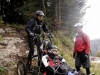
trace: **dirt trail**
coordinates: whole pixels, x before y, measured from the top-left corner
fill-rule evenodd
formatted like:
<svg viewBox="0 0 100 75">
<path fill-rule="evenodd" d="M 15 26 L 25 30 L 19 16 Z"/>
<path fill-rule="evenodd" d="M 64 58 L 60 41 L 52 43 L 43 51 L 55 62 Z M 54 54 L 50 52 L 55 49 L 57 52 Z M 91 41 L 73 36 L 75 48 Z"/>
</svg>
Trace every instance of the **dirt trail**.
<svg viewBox="0 0 100 75">
<path fill-rule="evenodd" d="M 17 57 L 23 57 L 23 56 L 27 57 L 28 51 L 29 50 L 28 47 L 26 36 L 23 34 L 21 33 L 25 31 L 23 30 L 22 30 L 10 27 L 4 26 L 6 27 L 0 27 L 1 32 L 0 30 L 0 37 L 1 35 L 3 39 L 0 41 L 0 67 L 4 67 L 7 68 L 7 74 L 5 75 L 17 75 L 16 71 L 18 60 L 19 62 L 19 58 Z M 5 31 L 2 31 L 3 30 Z"/>
</svg>

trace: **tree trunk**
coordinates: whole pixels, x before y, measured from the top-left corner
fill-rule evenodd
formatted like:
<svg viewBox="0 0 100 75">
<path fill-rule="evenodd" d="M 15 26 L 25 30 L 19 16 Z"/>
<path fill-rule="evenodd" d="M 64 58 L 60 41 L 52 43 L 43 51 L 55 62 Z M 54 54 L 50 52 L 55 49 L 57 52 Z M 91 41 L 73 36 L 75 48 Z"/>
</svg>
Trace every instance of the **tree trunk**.
<svg viewBox="0 0 100 75">
<path fill-rule="evenodd" d="M 57 30 L 58 18 L 58 0 L 55 0 L 55 21 L 56 33 L 58 29 Z"/>
<path fill-rule="evenodd" d="M 58 21 L 60 26 L 61 22 L 61 0 L 59 0 L 58 11 L 59 9 L 58 13 L 59 11 L 58 16 Z"/>
<path fill-rule="evenodd" d="M 46 9 L 45 4 L 45 0 L 42 0 L 44 11 L 46 17 Z"/>
<path fill-rule="evenodd" d="M 46 9 L 45 4 L 45 0 L 42 0 L 44 11 L 45 17 L 46 15 Z M 46 16 L 45 18 L 46 23 L 47 21 Z"/>
</svg>

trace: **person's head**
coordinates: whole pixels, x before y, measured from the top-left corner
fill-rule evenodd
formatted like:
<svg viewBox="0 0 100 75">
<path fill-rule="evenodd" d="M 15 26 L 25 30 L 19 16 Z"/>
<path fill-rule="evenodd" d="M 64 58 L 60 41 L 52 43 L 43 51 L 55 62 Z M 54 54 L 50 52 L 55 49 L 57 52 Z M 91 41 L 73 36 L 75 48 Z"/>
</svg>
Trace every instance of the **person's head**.
<svg viewBox="0 0 100 75">
<path fill-rule="evenodd" d="M 80 23 L 76 23 L 74 26 L 76 32 L 78 33 L 82 32 L 83 25 Z"/>
<path fill-rule="evenodd" d="M 58 49 L 55 45 L 51 44 L 50 43 L 47 47 L 47 51 L 50 53 L 55 54 L 53 55 L 58 55 Z"/>
<path fill-rule="evenodd" d="M 36 10 L 36 16 L 39 21 L 41 21 L 42 20 L 44 15 L 43 11 L 38 10 L 37 12 Z"/>
</svg>

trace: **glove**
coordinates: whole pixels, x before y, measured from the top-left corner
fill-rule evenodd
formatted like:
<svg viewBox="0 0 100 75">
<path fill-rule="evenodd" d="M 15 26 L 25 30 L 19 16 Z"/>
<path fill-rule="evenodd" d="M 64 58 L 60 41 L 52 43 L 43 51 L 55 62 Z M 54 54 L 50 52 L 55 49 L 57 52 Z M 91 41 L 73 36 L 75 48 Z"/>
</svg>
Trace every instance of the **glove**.
<svg viewBox="0 0 100 75">
<path fill-rule="evenodd" d="M 51 38 L 54 38 L 53 34 L 52 36 L 51 34 Z"/>
<path fill-rule="evenodd" d="M 50 33 L 51 38 L 55 38 L 53 37 L 55 36 Z"/>
<path fill-rule="evenodd" d="M 75 60 L 75 53 L 73 53 L 73 57 Z"/>
<path fill-rule="evenodd" d="M 50 33 L 47 34 L 52 38 L 54 38 L 54 36 Z"/>
<path fill-rule="evenodd" d="M 49 66 L 47 66 L 47 69 L 52 71 L 55 72 L 55 69 L 53 67 Z"/>
<path fill-rule="evenodd" d="M 85 61 L 88 57 L 88 54 L 85 54 L 84 59 Z"/>
<path fill-rule="evenodd" d="M 35 33 L 30 33 L 30 37 L 31 35 L 33 38 L 34 34 Z"/>
</svg>

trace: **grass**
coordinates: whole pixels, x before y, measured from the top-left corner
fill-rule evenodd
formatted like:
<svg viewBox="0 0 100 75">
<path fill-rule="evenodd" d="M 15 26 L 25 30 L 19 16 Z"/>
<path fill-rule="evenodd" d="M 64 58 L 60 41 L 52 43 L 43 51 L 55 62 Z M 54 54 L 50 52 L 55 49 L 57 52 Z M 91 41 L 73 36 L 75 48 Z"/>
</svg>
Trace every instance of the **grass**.
<svg viewBox="0 0 100 75">
<path fill-rule="evenodd" d="M 100 75 L 100 63 L 91 63 L 91 67 L 90 70 L 91 68 L 91 73 L 95 73 L 95 75 Z"/>
<path fill-rule="evenodd" d="M 7 71 L 8 70 L 4 67 L 0 67 L 0 75 L 6 75 Z"/>
</svg>

